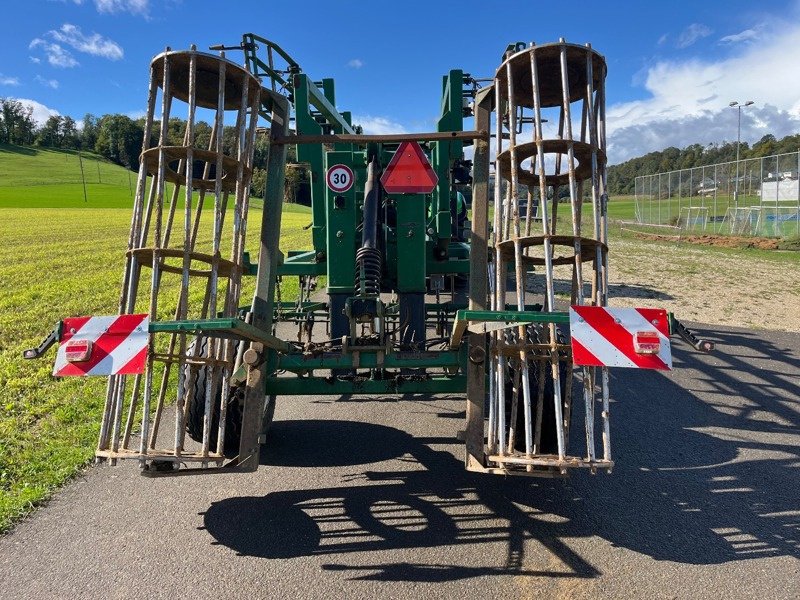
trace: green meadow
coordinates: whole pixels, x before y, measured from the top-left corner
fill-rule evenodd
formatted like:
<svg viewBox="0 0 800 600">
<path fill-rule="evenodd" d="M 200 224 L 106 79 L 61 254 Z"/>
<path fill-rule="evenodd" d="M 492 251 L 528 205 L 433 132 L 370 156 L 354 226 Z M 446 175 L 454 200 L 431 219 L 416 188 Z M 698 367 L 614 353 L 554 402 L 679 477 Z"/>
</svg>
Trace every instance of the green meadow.
<svg viewBox="0 0 800 600">
<path fill-rule="evenodd" d="M 0 147 L 0 532 L 5 530 L 83 468 L 91 459 L 98 432 L 105 390 L 106 378 L 53 378 L 51 374 L 55 352 L 52 348 L 44 358 L 30 361 L 20 358 L 24 349 L 37 346 L 62 317 L 116 314 L 132 207 L 127 170 L 91 156 L 80 156 L 86 176 L 93 173 L 95 181 L 87 184 L 88 201 L 84 202 L 82 181 L 73 169 L 78 166 L 78 153 Z M 302 229 L 311 221 L 310 208 L 286 204 L 282 219 L 282 248 L 301 249 L 310 247 L 310 232 Z M 254 198 L 249 216 L 247 249 L 256 259 L 261 217 L 261 201 Z M 253 290 L 253 278 L 246 278 L 241 300 L 247 303 Z M 284 285 L 284 300 L 291 296 L 290 281 Z M 133 187 L 137 175 L 131 172 Z"/>
</svg>

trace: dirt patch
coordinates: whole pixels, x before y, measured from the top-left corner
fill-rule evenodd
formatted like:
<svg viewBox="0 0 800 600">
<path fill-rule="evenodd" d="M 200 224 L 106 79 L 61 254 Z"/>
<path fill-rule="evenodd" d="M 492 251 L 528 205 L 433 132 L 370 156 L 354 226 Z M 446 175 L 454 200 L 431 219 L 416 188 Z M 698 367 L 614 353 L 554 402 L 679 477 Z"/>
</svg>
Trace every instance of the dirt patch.
<svg viewBox="0 0 800 600">
<path fill-rule="evenodd" d="M 746 252 L 716 252 L 700 246 L 674 242 L 668 243 L 628 238 L 623 240 L 612 240 L 609 251 L 611 306 L 661 307 L 675 313 L 678 318 L 703 323 L 800 332 L 800 253 L 789 253 L 793 259 L 781 260 Z"/>
<path fill-rule="evenodd" d="M 646 239 L 660 241 L 679 241 L 693 244 L 729 248 L 776 250 L 780 248 L 780 240 L 772 238 L 746 237 L 734 236 L 710 235 L 706 234 L 702 235 L 688 235 L 672 236 L 660 234 L 636 233 L 637 239 Z"/>
</svg>

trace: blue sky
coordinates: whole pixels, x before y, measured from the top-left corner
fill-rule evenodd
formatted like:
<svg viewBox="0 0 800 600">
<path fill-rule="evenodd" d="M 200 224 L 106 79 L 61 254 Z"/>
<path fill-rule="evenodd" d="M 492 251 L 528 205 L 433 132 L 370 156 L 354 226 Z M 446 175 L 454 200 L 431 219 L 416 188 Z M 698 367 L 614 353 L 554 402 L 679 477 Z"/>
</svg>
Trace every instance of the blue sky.
<svg viewBox="0 0 800 600">
<path fill-rule="evenodd" d="M 752 142 L 769 132 L 781 136 L 800 131 L 800 1 L 707 1 L 635 2 L 631 1 L 513 2 L 460 1 L 288 2 L 245 0 L 29 0 L 4 3 L 5 24 L 0 65 L 0 96 L 17 98 L 34 106 L 37 120 L 56 113 L 82 119 L 84 114 L 122 113 L 137 117 L 144 112 L 149 60 L 167 46 L 176 49 L 238 43 L 245 31 L 278 41 L 313 78 L 335 77 L 339 109 L 351 111 L 368 132 L 432 131 L 438 113 L 441 76 L 454 67 L 485 78 L 492 75 L 507 44 L 516 41 L 544 43 L 563 37 L 574 43 L 591 43 L 608 61 L 607 97 L 610 159 L 612 163 L 671 145 L 704 144 L 736 140 L 736 111 L 726 107 L 731 100 L 756 102 L 743 113 L 742 139 Z"/>
</svg>

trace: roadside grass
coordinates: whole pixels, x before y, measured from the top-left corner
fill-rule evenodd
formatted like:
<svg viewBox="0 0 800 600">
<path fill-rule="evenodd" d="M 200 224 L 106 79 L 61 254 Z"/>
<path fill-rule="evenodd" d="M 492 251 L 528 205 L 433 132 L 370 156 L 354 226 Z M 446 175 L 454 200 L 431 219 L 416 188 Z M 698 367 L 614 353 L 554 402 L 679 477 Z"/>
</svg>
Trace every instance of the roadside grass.
<svg viewBox="0 0 800 600">
<path fill-rule="evenodd" d="M 92 456 L 98 433 L 106 382 L 105 378 L 55 378 L 51 376 L 54 353 L 52 348 L 44 359 L 29 361 L 21 359 L 22 350 L 38 345 L 58 320 L 68 316 L 116 314 L 130 222 L 129 208 L 0 208 L 0 384 L 0 532 L 4 531 L 85 466 Z M 310 209 L 297 205 L 284 205 L 281 240 L 282 250 L 310 248 L 310 232 L 302 230 L 310 219 Z M 261 217 L 260 201 L 254 201 L 249 219 L 247 249 L 256 261 Z M 254 287 L 253 278 L 246 278 L 241 298 L 243 303 L 248 303 Z M 296 284 L 286 280 L 283 287 L 285 300 L 296 293 Z"/>
</svg>

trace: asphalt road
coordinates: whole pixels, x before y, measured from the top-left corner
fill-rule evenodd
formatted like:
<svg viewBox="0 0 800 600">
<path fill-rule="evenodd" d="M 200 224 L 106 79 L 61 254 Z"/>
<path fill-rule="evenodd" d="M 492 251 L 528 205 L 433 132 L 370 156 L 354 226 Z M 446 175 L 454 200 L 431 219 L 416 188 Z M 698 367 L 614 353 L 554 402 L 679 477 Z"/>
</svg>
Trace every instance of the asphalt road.
<svg viewBox="0 0 800 600">
<path fill-rule="evenodd" d="M 157 479 L 139 477 L 135 466 L 92 468 L 0 541 L 0 595 L 4 598 L 515 598 L 519 597 L 730 598 L 800 598 L 800 334 L 705 328 L 703 332 L 719 344 L 715 355 L 698 355 L 676 340 L 674 347 L 676 369 L 671 373 L 613 370 L 612 430 L 616 467 L 612 475 L 577 473 L 565 481 L 474 475 L 463 471 L 461 446 L 454 440 L 464 416 L 464 401 L 456 397 L 279 398 L 276 421 L 258 473 Z"/>
</svg>

